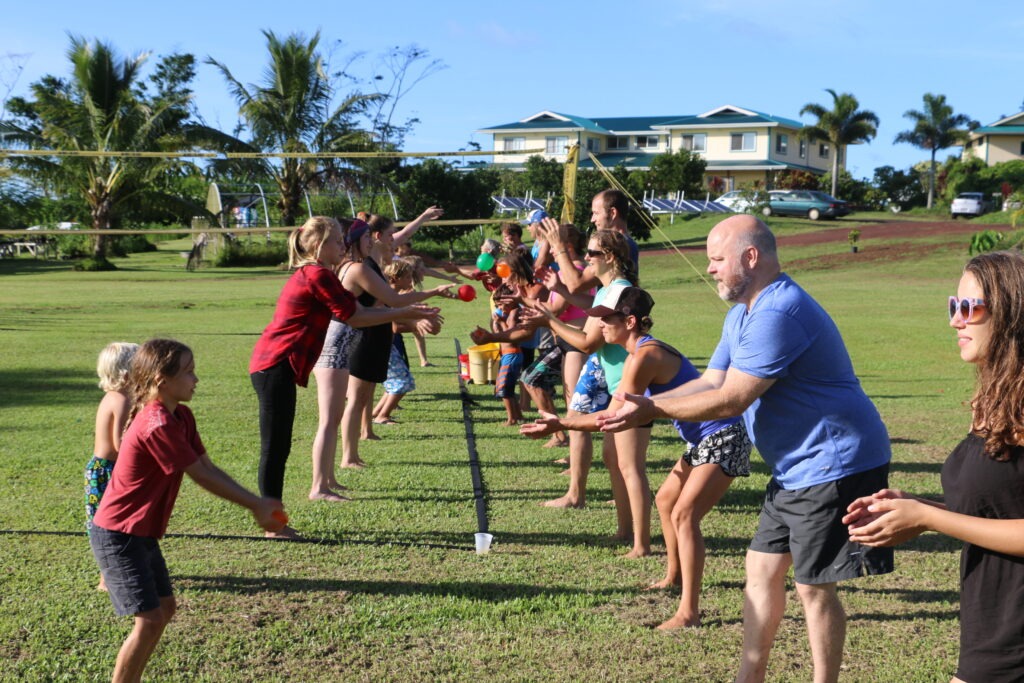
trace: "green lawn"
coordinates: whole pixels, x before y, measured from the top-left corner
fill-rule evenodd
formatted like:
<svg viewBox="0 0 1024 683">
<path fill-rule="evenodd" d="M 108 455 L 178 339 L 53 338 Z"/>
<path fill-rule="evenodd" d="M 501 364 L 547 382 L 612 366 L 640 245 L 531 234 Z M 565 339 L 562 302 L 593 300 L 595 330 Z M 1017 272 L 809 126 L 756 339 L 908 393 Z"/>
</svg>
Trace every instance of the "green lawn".
<svg viewBox="0 0 1024 683">
<path fill-rule="evenodd" d="M 248 514 L 185 481 L 164 547 L 181 608 L 149 665 L 148 678 L 161 681 L 454 680 L 728 680 L 734 671 L 740 643 L 744 551 L 752 533 L 767 472 L 759 458 L 750 479 L 738 481 L 704 523 L 709 549 L 701 629 L 668 634 L 651 629 L 675 611 L 678 595 L 640 590 L 663 573 L 664 554 L 657 541 L 655 558 L 626 561 L 607 537 L 615 528 L 608 478 L 600 465 L 591 473 L 588 509 L 568 511 L 540 508 L 537 502 L 563 494 L 567 482 L 550 460 L 557 455 L 499 425 L 505 414 L 488 387 L 471 387 L 478 448 L 489 487 L 493 551 L 485 557 L 472 553 L 475 520 L 452 343 L 487 318 L 486 302 L 443 302 L 447 328 L 427 345 L 436 368 L 415 369 L 418 386 L 397 415 L 402 425 L 378 429 L 384 440 L 361 446 L 368 470 L 340 474 L 356 501 L 338 504 L 308 501 L 309 455 L 315 423 L 315 390 L 302 390 L 284 498 L 295 527 L 321 542 L 299 544 L 262 541 Z M 131 621 L 114 617 L 107 595 L 93 591 L 98 575 L 83 532 L 81 471 L 90 454 L 94 410 L 101 396 L 94 375 L 96 353 L 109 342 L 171 335 L 194 347 L 200 383 L 192 406 L 212 459 L 247 486 L 255 487 L 258 444 L 256 400 L 247 375 L 248 354 L 269 317 L 286 274 L 271 268 L 185 272 L 181 242 L 168 242 L 157 252 L 119 260 L 116 273 L 74 273 L 64 264 L 23 259 L 0 261 L 0 480 L 0 663 L 0 680 L 104 680 Z M 920 260 L 872 261 L 868 247 L 818 268 L 821 257 L 847 251 L 845 243 L 782 252 L 801 267 L 789 272 L 830 310 L 847 340 L 858 373 L 890 429 L 894 452 L 892 484 L 923 494 L 938 494 L 940 463 L 967 427 L 972 370 L 960 361 L 943 311 L 966 257 L 966 244 L 933 239 Z M 844 680 L 949 681 L 957 652 L 957 543 L 929 534 L 897 553 L 897 573 L 845 584 L 840 591 L 850 617 Z M 725 306 L 678 255 L 642 257 L 642 283 L 655 295 L 654 332 L 703 365 L 718 339 Z M 801 610 L 793 593 L 768 672 L 771 681 L 810 680 L 810 662 Z M 659 485 L 680 452 L 680 443 L 667 424 L 656 426 L 648 461 L 653 486 Z M 675 222 L 671 239 L 699 245 L 714 220 Z M 820 224 L 778 221 L 779 234 Z M 690 252 L 693 269 L 704 270 L 704 256 Z M 850 220 L 820 226 L 849 230 Z"/>
</svg>

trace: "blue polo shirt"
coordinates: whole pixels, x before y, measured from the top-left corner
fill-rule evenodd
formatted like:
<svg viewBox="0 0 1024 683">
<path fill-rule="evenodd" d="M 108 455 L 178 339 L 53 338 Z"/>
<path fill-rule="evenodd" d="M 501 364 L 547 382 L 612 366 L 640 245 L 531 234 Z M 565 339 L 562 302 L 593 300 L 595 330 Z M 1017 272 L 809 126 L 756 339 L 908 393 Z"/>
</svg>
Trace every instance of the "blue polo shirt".
<svg viewBox="0 0 1024 683">
<path fill-rule="evenodd" d="M 744 305 L 734 306 L 726 316 L 722 337 L 707 367 L 723 371 L 733 368 L 755 377 L 775 380 L 774 384 L 742 414 L 753 443 L 772 470 L 773 476 L 784 489 L 792 490 L 833 481 L 883 465 L 891 459 L 889 436 L 875 407 L 861 387 L 838 329 L 826 311 L 788 276 L 783 273 L 759 294 L 749 313 Z"/>
</svg>

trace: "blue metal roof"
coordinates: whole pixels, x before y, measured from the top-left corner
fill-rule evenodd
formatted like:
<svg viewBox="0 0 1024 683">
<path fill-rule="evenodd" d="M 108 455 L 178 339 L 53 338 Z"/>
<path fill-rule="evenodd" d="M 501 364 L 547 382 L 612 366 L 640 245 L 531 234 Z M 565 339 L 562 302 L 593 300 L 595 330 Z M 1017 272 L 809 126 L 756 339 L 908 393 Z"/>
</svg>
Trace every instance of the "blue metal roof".
<svg viewBox="0 0 1024 683">
<path fill-rule="evenodd" d="M 661 127 L 724 125 L 756 125 L 775 124 L 800 129 L 804 124 L 794 120 L 758 112 L 751 115 L 729 109 L 708 116 L 688 115 L 645 116 L 635 117 L 585 117 L 557 112 L 549 112 L 567 120 L 560 120 L 551 116 L 483 128 L 481 132 L 500 130 L 514 130 L 559 129 L 575 130 L 580 129 L 600 134 L 611 135 L 627 131 L 649 131 L 654 134 L 663 133 Z"/>
<path fill-rule="evenodd" d="M 1020 125 L 1018 126 L 992 126 L 980 127 L 971 132 L 978 134 L 1024 134 L 1024 125 Z"/>
</svg>

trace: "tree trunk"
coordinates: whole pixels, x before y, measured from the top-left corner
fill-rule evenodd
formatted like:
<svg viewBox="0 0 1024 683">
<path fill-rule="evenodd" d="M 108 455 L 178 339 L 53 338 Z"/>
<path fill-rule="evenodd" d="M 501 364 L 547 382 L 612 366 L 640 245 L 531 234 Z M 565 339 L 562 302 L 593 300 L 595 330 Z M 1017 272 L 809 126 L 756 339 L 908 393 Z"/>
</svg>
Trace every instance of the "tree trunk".
<svg viewBox="0 0 1024 683">
<path fill-rule="evenodd" d="M 92 212 L 93 221 L 92 226 L 94 230 L 106 230 L 110 228 L 109 203 L 107 200 L 103 200 Z M 108 235 L 99 234 L 95 236 L 93 258 L 98 261 L 105 261 L 107 257 Z"/>
<path fill-rule="evenodd" d="M 936 151 L 933 147 L 931 151 L 931 158 L 929 174 L 929 184 L 927 200 L 927 208 L 931 209 L 933 205 L 935 188 L 935 183 L 936 163 L 935 159 L 936 155 Z"/>
<path fill-rule="evenodd" d="M 833 150 L 832 174 L 831 183 L 831 196 L 837 197 L 839 166 L 839 161 L 840 145 L 836 143 Z"/>
</svg>

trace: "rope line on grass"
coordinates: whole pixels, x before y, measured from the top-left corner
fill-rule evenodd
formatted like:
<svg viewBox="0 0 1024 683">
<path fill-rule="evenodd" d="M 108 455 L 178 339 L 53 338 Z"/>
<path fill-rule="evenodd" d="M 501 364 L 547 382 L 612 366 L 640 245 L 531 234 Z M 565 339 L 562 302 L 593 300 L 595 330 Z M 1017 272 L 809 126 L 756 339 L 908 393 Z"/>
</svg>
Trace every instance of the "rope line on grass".
<svg viewBox="0 0 1024 683">
<path fill-rule="evenodd" d="M 463 416 L 470 469 L 477 520 L 478 532 L 483 533 L 488 533 L 488 495 L 486 483 L 483 476 L 476 446 L 474 429 L 471 409 L 476 403 L 469 395 L 461 370 L 460 358 L 461 354 L 461 346 L 457 337 L 454 341 L 456 354 L 455 358 Z"/>
</svg>

